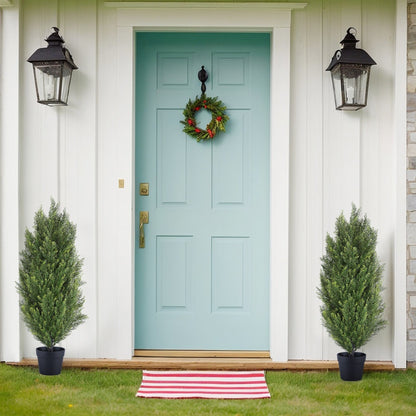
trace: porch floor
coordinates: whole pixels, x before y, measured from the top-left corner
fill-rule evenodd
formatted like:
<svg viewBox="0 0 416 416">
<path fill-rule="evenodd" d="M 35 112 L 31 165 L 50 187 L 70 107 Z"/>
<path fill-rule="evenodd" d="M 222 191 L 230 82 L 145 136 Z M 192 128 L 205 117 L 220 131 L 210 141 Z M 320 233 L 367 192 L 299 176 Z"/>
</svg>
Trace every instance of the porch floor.
<svg viewBox="0 0 416 416">
<path fill-rule="evenodd" d="M 267 358 L 177 358 L 155 357 L 134 357 L 130 360 L 96 359 L 64 359 L 63 368 L 77 368 L 90 369 L 94 368 L 111 369 L 131 369 L 176 370 L 259 370 L 292 371 L 319 371 L 338 370 L 338 365 L 337 361 L 301 361 L 293 360 L 286 362 L 274 362 Z M 390 371 L 394 370 L 394 366 L 392 362 L 388 361 L 366 361 L 364 369 L 368 371 Z M 17 366 L 38 366 L 37 359 L 24 359 L 19 362 L 9 362 L 6 364 Z"/>
</svg>

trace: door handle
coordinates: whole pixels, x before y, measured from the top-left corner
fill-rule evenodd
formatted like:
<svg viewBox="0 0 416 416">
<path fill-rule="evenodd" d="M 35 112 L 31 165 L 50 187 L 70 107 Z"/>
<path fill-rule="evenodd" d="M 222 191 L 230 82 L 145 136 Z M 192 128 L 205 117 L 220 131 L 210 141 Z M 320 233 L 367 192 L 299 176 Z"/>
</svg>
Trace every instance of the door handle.
<svg viewBox="0 0 416 416">
<path fill-rule="evenodd" d="M 145 241 L 144 224 L 148 224 L 149 222 L 149 212 L 147 211 L 140 211 L 139 214 L 139 248 L 145 248 Z"/>
</svg>

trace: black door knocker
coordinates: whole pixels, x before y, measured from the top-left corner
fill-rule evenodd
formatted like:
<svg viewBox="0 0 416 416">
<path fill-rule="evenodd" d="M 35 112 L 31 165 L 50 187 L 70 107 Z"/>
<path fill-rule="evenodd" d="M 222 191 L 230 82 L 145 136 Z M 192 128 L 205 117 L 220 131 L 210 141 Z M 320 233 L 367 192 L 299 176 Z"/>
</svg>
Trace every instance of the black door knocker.
<svg viewBox="0 0 416 416">
<path fill-rule="evenodd" d="M 201 84 L 201 90 L 203 94 L 205 93 L 206 89 L 206 87 L 205 82 L 206 82 L 208 78 L 208 74 L 204 68 L 204 66 L 202 66 L 200 71 L 198 73 L 198 79 L 200 80 Z"/>
</svg>

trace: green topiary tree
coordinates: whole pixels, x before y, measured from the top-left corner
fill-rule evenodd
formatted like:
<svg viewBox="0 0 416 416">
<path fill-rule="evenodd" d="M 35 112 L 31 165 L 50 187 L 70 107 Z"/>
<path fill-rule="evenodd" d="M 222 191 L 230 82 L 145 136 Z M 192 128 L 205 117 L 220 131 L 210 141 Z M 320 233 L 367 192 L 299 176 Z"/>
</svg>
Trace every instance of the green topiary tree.
<svg viewBox="0 0 416 416">
<path fill-rule="evenodd" d="M 25 246 L 21 253 L 19 280 L 17 284 L 17 289 L 21 297 L 20 306 L 24 321 L 36 339 L 46 346 L 50 351 L 74 329 L 88 318 L 81 313 L 84 302 L 80 287 L 83 283 L 80 278 L 82 261 L 78 256 L 75 248 L 76 226 L 71 223 L 66 212 L 60 213 L 58 204 L 52 199 L 48 217 L 40 208 L 35 215 L 33 233 L 26 229 L 25 236 Z"/>
<path fill-rule="evenodd" d="M 370 338 L 385 326 L 386 322 L 382 317 L 385 307 L 381 295 L 382 290 L 381 279 L 383 267 L 380 263 L 376 253 L 377 231 L 371 227 L 367 216 L 361 217 L 361 211 L 353 205 L 349 223 L 342 213 L 336 220 L 334 239 L 328 234 L 326 238 L 326 253 L 322 258 L 322 264 L 318 294 L 322 301 L 321 312 L 324 325 L 335 342 L 351 355 L 368 342 Z"/>
</svg>

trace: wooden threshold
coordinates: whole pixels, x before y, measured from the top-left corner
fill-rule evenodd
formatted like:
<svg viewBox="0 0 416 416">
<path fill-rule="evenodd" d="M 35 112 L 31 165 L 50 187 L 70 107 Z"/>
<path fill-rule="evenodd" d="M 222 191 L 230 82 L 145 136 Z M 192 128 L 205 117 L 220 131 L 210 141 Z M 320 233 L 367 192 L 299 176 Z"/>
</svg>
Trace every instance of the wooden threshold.
<svg viewBox="0 0 416 416">
<path fill-rule="evenodd" d="M 337 361 L 300 361 L 274 362 L 270 359 L 260 358 L 181 358 L 144 357 L 134 357 L 130 360 L 94 359 L 64 359 L 63 366 L 65 368 L 100 369 L 135 369 L 140 370 L 144 369 L 161 370 L 241 370 L 299 371 L 321 371 L 338 370 L 338 365 Z M 390 371 L 394 370 L 394 366 L 392 362 L 388 361 L 366 361 L 364 371 Z M 19 362 L 9 362 L 6 364 L 17 366 L 38 366 L 37 359 L 24 359 Z"/>
<path fill-rule="evenodd" d="M 134 357 L 154 357 L 177 358 L 259 358 L 270 359 L 270 351 L 256 351 L 226 350 L 228 351 L 220 350 L 142 350 L 134 350 Z"/>
</svg>

